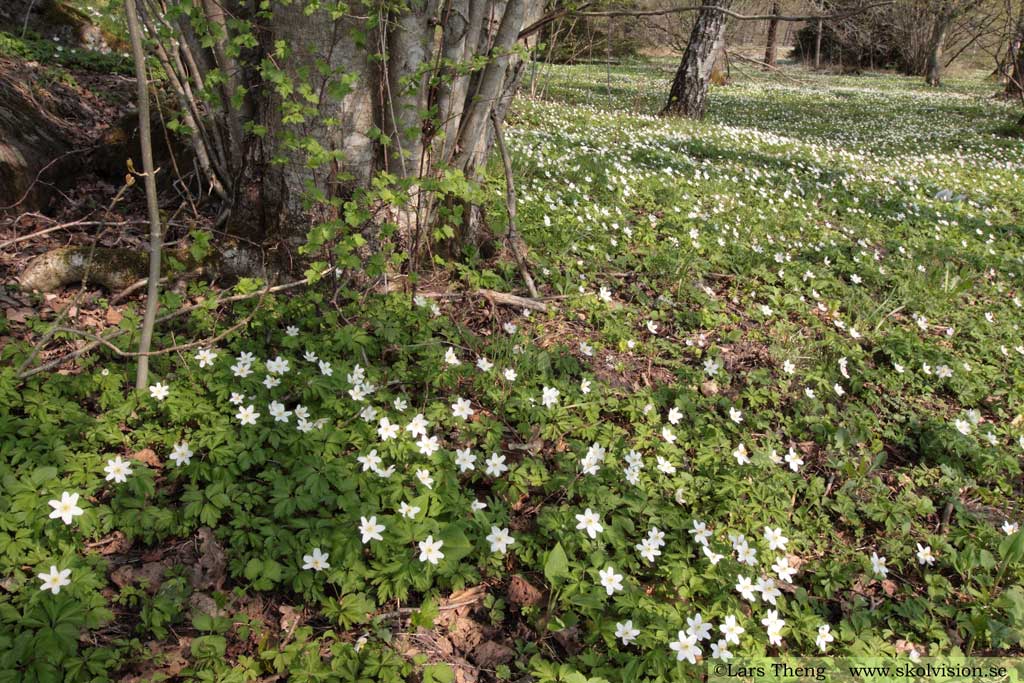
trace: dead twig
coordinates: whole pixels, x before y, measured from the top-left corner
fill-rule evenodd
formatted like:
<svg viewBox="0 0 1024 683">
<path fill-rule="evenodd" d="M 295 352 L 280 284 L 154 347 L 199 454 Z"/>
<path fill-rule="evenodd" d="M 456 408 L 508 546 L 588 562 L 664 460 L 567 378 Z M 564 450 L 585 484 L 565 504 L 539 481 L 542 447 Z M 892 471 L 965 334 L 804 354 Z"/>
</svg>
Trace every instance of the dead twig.
<svg viewBox="0 0 1024 683">
<path fill-rule="evenodd" d="M 61 365 L 75 359 L 124 334 L 128 330 L 118 329 L 108 334 L 100 336 L 92 335 L 96 338 L 85 346 L 30 370 L 24 370 L 30 360 L 23 364 L 18 373 L 18 379 L 23 380 Z M 241 295 L 234 295 L 215 301 L 215 306 L 241 301 L 294 288 L 308 284 L 308 279 L 301 280 L 266 288 L 257 292 Z M 160 317 L 156 320 L 157 324 L 185 315 L 199 308 L 206 304 L 192 304 Z M 210 340 L 204 340 L 205 345 L 213 342 Z M 166 350 L 168 352 L 182 349 L 178 348 Z M 156 355 L 156 351 L 149 355 Z"/>
<path fill-rule="evenodd" d="M 478 289 L 470 292 L 418 292 L 416 293 L 427 298 L 439 298 L 448 299 L 463 298 L 474 295 L 481 296 L 493 304 L 499 304 L 524 308 L 541 312 L 547 312 L 548 306 L 542 301 L 487 289 Z"/>
</svg>

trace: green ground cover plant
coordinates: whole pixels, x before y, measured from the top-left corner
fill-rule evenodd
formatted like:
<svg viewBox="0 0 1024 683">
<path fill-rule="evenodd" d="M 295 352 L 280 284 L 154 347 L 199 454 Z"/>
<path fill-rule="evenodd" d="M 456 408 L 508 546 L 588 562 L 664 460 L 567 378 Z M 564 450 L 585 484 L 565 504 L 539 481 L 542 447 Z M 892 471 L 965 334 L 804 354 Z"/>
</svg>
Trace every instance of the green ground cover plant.
<svg viewBox="0 0 1024 683">
<path fill-rule="evenodd" d="M 214 347 L 153 358 L 149 394 L 131 392 L 131 367 L 103 350 L 79 360 L 83 371 L 14 379 L 28 347 L 12 342 L 0 355 L 0 681 L 100 681 L 147 657 L 167 676 L 167 655 L 147 646 L 189 634 L 179 680 L 247 681 L 278 674 L 295 681 L 455 681 L 452 666 L 428 653 L 405 658 L 396 644 L 405 630 L 443 631 L 443 603 L 451 593 L 485 585 L 483 610 L 514 651 L 489 674 L 502 681 L 673 681 L 697 675 L 707 661 L 759 655 L 860 655 L 1019 654 L 1024 633 L 1024 547 L 1021 460 L 1024 449 L 1024 292 L 1024 145 L 992 132 L 1014 114 L 973 74 L 935 94 L 913 80 L 888 75 L 832 76 L 791 68 L 792 81 L 751 73 L 713 91 L 709 120 L 700 123 L 652 117 L 669 72 L 658 63 L 615 66 L 544 66 L 544 98 L 517 100 L 507 133 L 519 184 L 519 224 L 549 306 L 545 313 L 423 293 L 343 297 L 334 303 L 317 288 L 241 302 L 234 315 L 252 322 Z M 198 536 L 223 560 L 218 584 L 199 590 L 191 568 L 169 560 L 159 579 L 116 582 L 111 577 L 128 552 L 104 553 L 112 538 L 144 553 Z M 286 636 L 249 617 L 243 606 L 257 598 L 304 607 L 308 618 Z M 450 277 L 470 287 L 514 288 L 514 266 L 483 261 L 450 268 Z M 218 330 L 210 311 L 199 307 L 162 340 L 168 346 Z M 537 588 L 539 599 L 516 604 L 506 596 L 513 576 Z M 492 221 L 500 232 L 504 179 L 494 168 Z M 187 293 L 163 293 L 164 311 L 208 292 L 194 282 Z M 128 315 L 121 323 L 129 340 L 140 322 Z"/>
</svg>

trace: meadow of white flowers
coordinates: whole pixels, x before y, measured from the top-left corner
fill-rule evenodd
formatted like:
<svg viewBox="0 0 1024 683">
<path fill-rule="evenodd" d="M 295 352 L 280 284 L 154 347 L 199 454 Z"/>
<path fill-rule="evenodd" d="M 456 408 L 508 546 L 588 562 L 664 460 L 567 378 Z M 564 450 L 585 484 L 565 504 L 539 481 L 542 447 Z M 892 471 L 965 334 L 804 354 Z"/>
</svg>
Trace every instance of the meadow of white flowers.
<svg viewBox="0 0 1024 683">
<path fill-rule="evenodd" d="M 6 408 L 0 535 L 0 609 L 2 664 L 20 666 L 44 643 L 83 670 L 129 660 L 168 623 L 206 639 L 185 673 L 197 680 L 230 680 L 225 655 L 242 622 L 190 622 L 185 604 L 163 608 L 165 625 L 151 623 L 160 592 L 110 590 L 107 574 L 120 562 L 210 527 L 228 559 L 218 610 L 229 617 L 255 596 L 305 607 L 308 620 L 281 660 L 257 655 L 232 663 L 245 681 L 304 662 L 300 680 L 349 680 L 341 670 L 392 681 L 446 657 L 433 651 L 414 664 L 389 654 L 393 636 L 415 626 L 391 616 L 398 605 L 420 608 L 428 630 L 445 595 L 483 583 L 489 596 L 471 615 L 511 652 L 491 675 L 553 682 L 571 671 L 608 680 L 679 680 L 709 661 L 756 655 L 933 655 L 1019 652 L 1024 631 L 1024 535 L 1020 532 L 1024 411 L 1024 143 L 993 134 L 1012 108 L 987 98 L 991 85 L 967 77 L 938 92 L 892 76 L 835 77 L 795 71 L 788 81 L 751 73 L 712 93 L 709 121 L 698 123 L 650 116 L 667 78 L 659 66 L 616 67 L 542 67 L 536 91 L 513 109 L 508 134 L 519 185 L 520 227 L 549 310 L 523 311 L 422 294 L 367 297 L 333 307 L 315 292 L 281 300 L 257 314 L 249 332 L 215 348 L 158 362 L 148 396 L 125 399 L 126 370 L 99 357 L 87 373 L 27 389 L 20 410 Z M 76 636 L 117 620 L 125 603 L 144 607 L 131 633 L 90 646 Z M 485 286 L 516 288 L 516 273 L 506 265 L 478 264 Z M 523 578 L 543 594 L 535 603 L 517 604 L 505 595 L 512 576 Z M 134 542 L 117 556 L 94 550 L 114 532 Z"/>
</svg>

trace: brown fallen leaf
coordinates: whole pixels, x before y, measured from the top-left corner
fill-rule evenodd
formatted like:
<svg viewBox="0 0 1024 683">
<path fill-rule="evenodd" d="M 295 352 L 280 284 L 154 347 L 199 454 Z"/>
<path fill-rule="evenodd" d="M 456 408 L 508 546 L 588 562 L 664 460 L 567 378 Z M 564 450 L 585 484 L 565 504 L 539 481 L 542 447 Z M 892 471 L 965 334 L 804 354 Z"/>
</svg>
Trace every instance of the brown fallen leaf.
<svg viewBox="0 0 1024 683">
<path fill-rule="evenodd" d="M 147 562 L 138 567 L 127 564 L 120 566 L 112 572 L 110 577 L 114 584 L 121 587 L 137 583 L 143 586 L 150 594 L 154 594 L 160 587 L 164 574 L 170 566 L 170 560 L 155 562 Z"/>
<path fill-rule="evenodd" d="M 498 665 L 510 662 L 514 655 L 514 651 L 509 647 L 494 641 L 486 641 L 475 648 L 471 655 L 471 660 L 483 669 L 493 669 Z"/>
<path fill-rule="evenodd" d="M 464 653 L 470 653 L 484 638 L 483 625 L 468 617 L 458 617 L 450 628 L 447 634 L 448 638 L 455 648 Z"/>
<path fill-rule="evenodd" d="M 478 683 L 479 679 L 479 672 L 477 668 L 472 665 L 466 660 L 462 658 L 454 658 L 450 663 L 455 672 L 455 683 Z"/>
<path fill-rule="evenodd" d="M 105 315 L 105 319 L 108 324 L 115 325 L 119 324 L 123 320 L 123 315 L 117 309 L 111 308 L 107 308 Z"/>
<path fill-rule="evenodd" d="M 195 564 L 191 567 L 190 582 L 193 587 L 200 590 L 211 589 L 221 590 L 224 581 L 227 559 L 223 548 L 217 541 L 211 529 L 207 527 L 201 527 L 197 532 L 199 543 L 199 554 Z"/>
<path fill-rule="evenodd" d="M 538 604 L 543 598 L 543 593 L 520 575 L 513 575 L 510 581 L 507 591 L 507 595 L 510 603 L 521 606 Z"/>
<path fill-rule="evenodd" d="M 129 455 L 129 458 L 142 462 L 150 466 L 158 469 L 162 468 L 162 464 L 153 449 L 145 448 Z"/>
<path fill-rule="evenodd" d="M 286 605 L 282 605 L 277 608 L 280 615 L 279 623 L 279 627 L 282 632 L 291 633 L 301 622 L 303 618 L 303 611 L 294 607 Z"/>
<path fill-rule="evenodd" d="M 99 554 L 106 555 L 122 554 L 132 547 L 132 542 L 127 538 L 123 532 L 116 530 L 114 532 L 94 543 L 87 544 L 85 548 L 98 550 Z"/>
<path fill-rule="evenodd" d="M 10 322 L 23 323 L 34 314 L 34 310 L 30 308 L 5 308 L 5 317 Z"/>
<path fill-rule="evenodd" d="M 219 607 L 214 599 L 209 595 L 205 593 L 196 591 L 189 598 L 189 605 L 193 614 L 201 614 L 219 617 L 227 615 L 227 611 Z"/>
</svg>

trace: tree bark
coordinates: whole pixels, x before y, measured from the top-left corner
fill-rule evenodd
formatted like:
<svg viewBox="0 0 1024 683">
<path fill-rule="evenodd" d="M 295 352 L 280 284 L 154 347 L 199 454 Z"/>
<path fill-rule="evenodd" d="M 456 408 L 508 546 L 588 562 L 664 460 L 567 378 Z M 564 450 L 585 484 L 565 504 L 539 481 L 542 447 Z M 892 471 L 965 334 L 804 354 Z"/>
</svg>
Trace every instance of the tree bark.
<svg viewBox="0 0 1024 683">
<path fill-rule="evenodd" d="M 138 17 L 136 0 L 128 0 L 125 4 L 127 21 L 137 84 L 136 90 L 139 124 L 139 130 L 150 238 L 149 267 L 149 278 L 144 317 L 140 333 L 139 354 L 136 377 L 136 390 L 142 390 L 148 386 L 148 358 L 159 302 L 159 277 L 161 266 L 162 233 L 150 131 L 149 87 L 141 25 Z"/>
<path fill-rule="evenodd" d="M 699 11 L 679 67 L 674 77 L 669 96 L 661 114 L 683 116 L 700 120 L 706 113 L 706 103 L 710 78 L 716 58 L 724 43 L 724 36 L 726 25 L 726 15 L 712 8 L 728 8 L 731 0 L 708 0 L 704 9 Z"/>
<path fill-rule="evenodd" d="M 766 65 L 770 67 L 776 65 L 777 57 L 777 36 L 779 21 L 775 18 L 769 20 L 764 61 Z M 781 10 L 780 4 L 777 0 L 772 3 L 771 15 L 778 15 Z"/>
<path fill-rule="evenodd" d="M 817 22 L 816 40 L 815 51 L 815 56 L 814 65 L 816 70 L 820 69 L 821 59 L 821 48 L 823 29 L 823 22 L 820 18 Z"/>
<path fill-rule="evenodd" d="M 1011 42 L 1009 52 L 1010 62 L 1007 68 L 1006 95 L 1010 97 L 1024 97 L 1024 10 L 1018 20 L 1015 34 Z"/>
<path fill-rule="evenodd" d="M 387 34 L 386 90 L 380 106 L 385 124 L 384 130 L 391 140 L 387 154 L 387 170 L 403 178 L 419 175 L 421 171 L 422 143 L 422 124 L 421 113 L 426 105 L 426 79 L 421 69 L 430 57 L 430 49 L 433 42 L 433 27 L 431 23 L 437 12 L 437 0 L 410 0 L 409 6 L 396 11 Z"/>
<path fill-rule="evenodd" d="M 245 179 L 241 182 L 227 231 L 244 242 L 255 242 L 272 250 L 284 264 L 315 223 L 336 219 L 336 199 L 349 197 L 355 188 L 366 187 L 382 162 L 380 151 L 370 132 L 382 122 L 374 100 L 380 83 L 370 56 L 377 51 L 379 35 L 366 19 L 346 16 L 333 20 L 325 9 L 306 15 L 304 3 L 274 3 L 267 46 L 280 42 L 288 47 L 284 58 L 269 56 L 263 65 L 263 81 L 255 119 L 266 130 L 262 137 L 251 141 L 247 156 Z"/>
<path fill-rule="evenodd" d="M 947 14 L 941 13 L 935 18 L 929 41 L 929 49 L 926 67 L 926 83 L 933 87 L 940 87 L 944 66 L 943 54 L 945 41 L 953 18 Z"/>
<path fill-rule="evenodd" d="M 460 123 L 466 102 L 470 79 L 468 75 L 460 73 L 460 68 L 472 59 L 480 43 L 487 3 L 468 0 L 449 0 L 443 8 L 441 19 L 443 30 L 442 58 L 448 66 L 444 69 L 445 78 L 437 85 L 435 110 L 438 121 L 438 132 L 433 154 L 438 161 L 446 162 L 453 157 Z"/>
<path fill-rule="evenodd" d="M 506 73 L 511 56 L 509 51 L 516 42 L 524 20 L 527 0 L 508 0 L 491 49 L 491 58 L 472 87 L 459 131 L 458 146 L 460 150 L 455 159 L 455 165 L 470 177 L 490 152 L 486 145 L 486 128 L 492 110 L 504 90 Z"/>
</svg>

